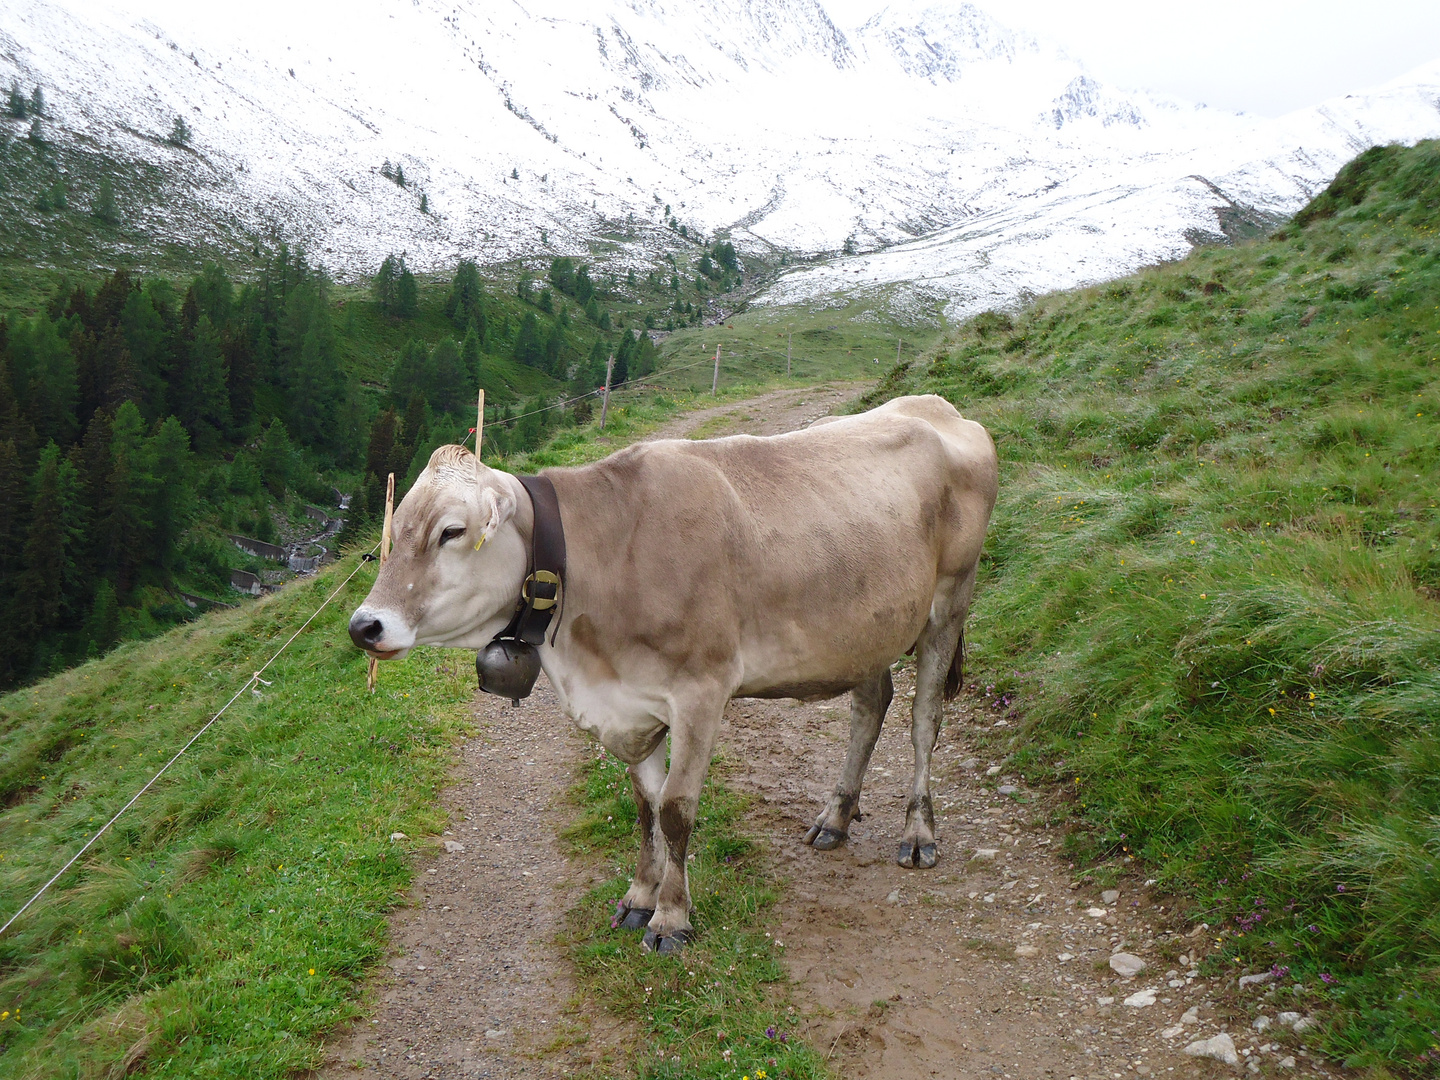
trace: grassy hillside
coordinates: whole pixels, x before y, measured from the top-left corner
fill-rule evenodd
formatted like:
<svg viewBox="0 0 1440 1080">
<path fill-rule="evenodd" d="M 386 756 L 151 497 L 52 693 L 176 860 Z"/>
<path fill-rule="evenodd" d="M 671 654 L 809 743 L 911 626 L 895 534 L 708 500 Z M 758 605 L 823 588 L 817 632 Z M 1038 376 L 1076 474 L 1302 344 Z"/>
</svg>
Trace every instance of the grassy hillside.
<svg viewBox="0 0 1440 1080">
<path fill-rule="evenodd" d="M 873 400 L 905 392 L 939 392 L 993 432 L 1002 462 L 1002 483 L 975 609 L 972 668 L 1001 715 L 1010 709 L 1022 728 L 1007 744 L 1022 768 L 1058 779 L 1074 792 L 1076 855 L 1123 862 L 1132 855 L 1220 935 L 1235 973 L 1275 967 L 1274 1006 L 1323 1009 L 1322 1046 L 1351 1064 L 1425 1073 L 1440 1065 L 1440 731 L 1440 143 L 1364 153 L 1278 237 L 1236 249 L 1210 249 L 1100 288 L 1045 298 L 1016 316 L 989 312 L 960 327 L 920 362 L 895 367 Z"/>
<path fill-rule="evenodd" d="M 285 1076 L 317 1062 L 320 1034 L 354 1012 L 359 981 L 386 946 L 385 912 L 405 896 L 411 873 L 407 852 L 441 826 L 433 801 L 451 763 L 450 743 L 461 729 L 473 677 L 463 659 L 423 650 L 408 663 L 385 668 L 376 695 L 365 693 L 365 661 L 345 638 L 344 623 L 374 577 L 367 567 L 265 676 L 269 683 L 243 697 L 54 889 L 0 940 L 0 1074 L 16 1077 L 119 1075 L 136 1068 L 154 1076 Z M 213 615 L 151 643 L 124 645 L 111 655 L 0 699 L 0 916 L 4 920 L 167 760 L 355 567 L 354 555 L 314 580 L 238 611 Z"/>
</svg>

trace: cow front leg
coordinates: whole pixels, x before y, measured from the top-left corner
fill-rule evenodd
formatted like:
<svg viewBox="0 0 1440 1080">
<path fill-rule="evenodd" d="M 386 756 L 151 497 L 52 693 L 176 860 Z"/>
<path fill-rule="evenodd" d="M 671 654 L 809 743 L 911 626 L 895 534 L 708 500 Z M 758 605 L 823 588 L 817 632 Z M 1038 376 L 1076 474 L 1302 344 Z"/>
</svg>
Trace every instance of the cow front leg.
<svg viewBox="0 0 1440 1080">
<path fill-rule="evenodd" d="M 804 842 L 820 850 L 831 850 L 847 840 L 849 823 L 860 816 L 858 806 L 862 783 L 887 711 L 893 697 L 893 684 L 888 666 L 877 676 L 852 689 L 850 741 L 840 779 L 824 810 L 804 837 Z"/>
<path fill-rule="evenodd" d="M 644 936 L 644 947 L 663 954 L 679 951 L 693 935 L 690 919 L 691 902 L 688 884 L 688 846 L 698 810 L 698 803 L 720 725 L 724 698 L 689 711 L 671 730 L 670 768 L 659 799 L 658 824 L 663 845 L 663 868 L 655 909 Z"/>
<path fill-rule="evenodd" d="M 652 753 L 637 765 L 630 766 L 628 770 L 637 811 L 637 825 L 640 837 L 639 851 L 635 875 L 612 920 L 612 929 L 641 930 L 649 923 L 654 913 L 663 870 L 664 845 L 660 835 L 658 820 L 661 793 L 666 777 L 665 763 L 666 743 L 662 737 Z"/>
</svg>

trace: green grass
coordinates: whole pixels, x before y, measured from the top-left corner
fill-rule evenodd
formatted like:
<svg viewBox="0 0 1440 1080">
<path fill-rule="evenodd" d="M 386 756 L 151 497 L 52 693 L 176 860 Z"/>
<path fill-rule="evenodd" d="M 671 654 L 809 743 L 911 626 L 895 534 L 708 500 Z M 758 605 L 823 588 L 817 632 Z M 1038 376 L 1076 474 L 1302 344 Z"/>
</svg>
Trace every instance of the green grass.
<svg viewBox="0 0 1440 1080">
<path fill-rule="evenodd" d="M 571 912 L 567 943 L 576 968 L 582 997 L 639 1026 L 642 1042 L 633 1060 L 633 1075 L 645 1080 L 737 1077 L 765 1072 L 775 1080 L 818 1080 L 829 1075 L 819 1054 L 789 1035 L 797 1016 L 786 995 L 786 977 L 780 962 L 784 947 L 767 931 L 780 893 L 742 828 L 744 802 L 722 784 L 723 761 L 716 761 L 701 797 L 689 869 L 696 939 L 678 956 L 663 957 L 642 951 L 638 933 L 611 930 L 610 915 L 626 889 L 637 850 L 636 812 L 624 766 L 602 751 L 586 761 L 572 795 L 578 817 L 562 834 L 576 853 L 614 865 L 616 876 L 591 890 Z"/>
<path fill-rule="evenodd" d="M 875 379 L 893 365 L 899 344 L 906 358 L 933 344 L 939 338 L 941 323 L 911 325 L 879 312 L 877 302 L 869 299 L 839 303 L 749 308 L 732 316 L 722 325 L 684 328 L 668 336 L 662 345 L 663 367 L 648 381 L 669 388 L 708 392 L 712 383 L 715 346 L 722 346 L 719 387 L 762 383 L 778 385 L 786 381 L 786 353 L 790 350 L 791 383 L 803 385 L 829 379 Z"/>
<path fill-rule="evenodd" d="M 428 650 L 383 671 L 376 695 L 364 693 L 365 660 L 345 639 L 344 622 L 374 576 L 364 569 L 269 671 L 258 696 L 247 693 L 0 942 L 0 1073 L 9 1076 L 121 1075 L 131 1065 L 152 1076 L 286 1077 L 319 1063 L 322 1035 L 356 1012 L 363 977 L 387 948 L 386 912 L 405 899 L 412 875 L 408 852 L 442 827 L 434 796 L 446 780 L 471 690 L 465 663 Z M 243 610 L 216 614 L 0 699 L 0 919 L 8 918 L 234 691 L 354 567 L 353 554 L 336 568 Z M 395 830 L 413 839 L 391 843 Z"/>
<path fill-rule="evenodd" d="M 1278 238 L 1233 249 L 1210 249 L 1099 288 L 1044 298 L 1016 316 L 988 312 L 956 330 L 921 361 L 891 370 L 872 402 L 903 392 L 940 392 L 990 429 L 998 444 L 1003 474 L 974 611 L 972 670 L 1004 713 L 1008 695 L 1024 726 L 1007 744 L 1018 766 L 1062 781 L 1074 794 L 1074 853 L 1092 860 L 1131 856 L 1225 935 L 1225 963 L 1235 971 L 1288 967 L 1283 995 L 1324 1013 L 1318 1045 L 1353 1066 L 1433 1073 L 1440 1054 L 1440 688 L 1440 144 L 1370 152 Z"/>
</svg>

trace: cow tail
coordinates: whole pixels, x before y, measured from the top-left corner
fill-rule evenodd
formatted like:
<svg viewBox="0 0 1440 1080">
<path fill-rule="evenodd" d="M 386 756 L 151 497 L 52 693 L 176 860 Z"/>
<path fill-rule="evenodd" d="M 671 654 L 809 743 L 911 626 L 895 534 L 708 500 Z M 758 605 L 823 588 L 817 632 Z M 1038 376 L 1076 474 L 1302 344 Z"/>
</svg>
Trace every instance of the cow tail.
<svg viewBox="0 0 1440 1080">
<path fill-rule="evenodd" d="M 957 647 L 946 677 L 943 696 L 945 701 L 952 701 L 957 697 L 963 682 L 964 653 L 965 649 L 964 633 L 962 628 Z"/>
</svg>

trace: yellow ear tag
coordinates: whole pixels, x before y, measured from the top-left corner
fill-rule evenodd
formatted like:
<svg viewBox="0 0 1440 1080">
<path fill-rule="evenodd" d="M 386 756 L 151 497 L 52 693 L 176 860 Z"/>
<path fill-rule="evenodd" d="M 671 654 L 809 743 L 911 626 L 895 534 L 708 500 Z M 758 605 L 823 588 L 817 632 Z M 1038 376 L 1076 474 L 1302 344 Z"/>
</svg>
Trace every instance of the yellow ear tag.
<svg viewBox="0 0 1440 1080">
<path fill-rule="evenodd" d="M 481 537 L 475 544 L 473 550 L 478 551 L 481 547 L 485 541 L 483 533 Z"/>
</svg>

